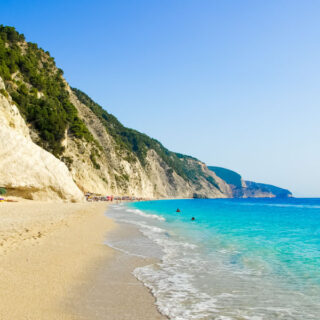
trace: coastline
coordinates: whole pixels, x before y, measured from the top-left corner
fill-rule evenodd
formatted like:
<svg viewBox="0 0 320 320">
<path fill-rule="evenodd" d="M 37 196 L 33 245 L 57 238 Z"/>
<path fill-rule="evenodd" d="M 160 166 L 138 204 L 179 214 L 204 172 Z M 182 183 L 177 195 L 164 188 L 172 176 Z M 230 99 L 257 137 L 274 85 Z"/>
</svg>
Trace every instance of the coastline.
<svg viewBox="0 0 320 320">
<path fill-rule="evenodd" d="M 116 228 L 115 222 L 104 215 L 107 208 L 107 203 L 55 203 L 28 201 L 13 203 L 2 203 L 0 207 L 0 268 L 2 277 L 0 279 L 0 318 L 4 320 L 8 319 L 44 319 L 48 320 L 59 319 L 64 320 L 87 319 L 167 319 L 158 312 L 154 303 L 154 299 L 148 289 L 131 274 L 134 268 L 149 263 L 148 260 L 128 256 L 107 246 L 104 242 L 107 233 Z"/>
</svg>

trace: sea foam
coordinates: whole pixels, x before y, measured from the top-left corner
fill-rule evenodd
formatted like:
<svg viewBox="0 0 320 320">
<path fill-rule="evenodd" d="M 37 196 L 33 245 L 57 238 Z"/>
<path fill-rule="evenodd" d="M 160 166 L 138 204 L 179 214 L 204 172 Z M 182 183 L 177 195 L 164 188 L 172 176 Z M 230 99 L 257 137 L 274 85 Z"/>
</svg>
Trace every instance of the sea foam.
<svg viewBox="0 0 320 320">
<path fill-rule="evenodd" d="M 161 249 L 160 262 L 135 269 L 133 274 L 147 286 L 156 298 L 156 304 L 160 312 L 175 320 L 207 319 L 234 320 L 238 319 L 259 320 L 292 319 L 318 320 L 320 295 L 320 257 L 317 250 L 320 244 L 318 239 L 315 235 L 320 233 L 320 224 L 316 218 L 319 213 L 320 201 L 272 200 L 189 200 L 144 202 L 126 205 L 121 210 L 117 209 L 108 213 L 120 223 L 129 224 L 138 228 L 142 237 L 151 242 L 143 242 L 138 236 L 134 239 L 143 250 L 145 256 L 157 248 Z M 131 240 L 128 248 L 124 248 L 129 253 L 133 244 Z M 176 213 L 176 207 L 181 208 L 181 213 Z M 196 217 L 195 223 L 190 221 L 192 216 Z"/>
</svg>

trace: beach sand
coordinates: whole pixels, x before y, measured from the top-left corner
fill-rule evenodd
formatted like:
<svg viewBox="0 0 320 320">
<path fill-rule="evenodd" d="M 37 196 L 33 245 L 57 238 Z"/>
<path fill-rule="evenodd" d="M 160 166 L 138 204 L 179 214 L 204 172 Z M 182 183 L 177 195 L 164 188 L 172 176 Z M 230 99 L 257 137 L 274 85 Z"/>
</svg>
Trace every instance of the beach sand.
<svg viewBox="0 0 320 320">
<path fill-rule="evenodd" d="M 116 227 L 112 220 L 105 217 L 104 213 L 107 207 L 105 203 L 43 203 L 31 201 L 25 201 L 16 203 L 0 203 L 0 319 L 31 320 L 108 319 L 135 319 L 139 320 L 166 319 L 158 313 L 154 303 L 154 298 L 142 284 L 134 278 L 131 273 L 134 267 L 149 263 L 149 261 L 128 256 L 107 246 L 103 242 L 107 232 Z"/>
</svg>

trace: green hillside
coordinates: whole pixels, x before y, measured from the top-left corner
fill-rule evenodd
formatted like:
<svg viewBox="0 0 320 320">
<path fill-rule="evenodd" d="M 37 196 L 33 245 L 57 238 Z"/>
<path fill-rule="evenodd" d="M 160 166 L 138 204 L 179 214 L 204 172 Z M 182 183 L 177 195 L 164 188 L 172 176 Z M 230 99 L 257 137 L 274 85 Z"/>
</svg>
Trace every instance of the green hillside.
<svg viewBox="0 0 320 320">
<path fill-rule="evenodd" d="M 201 165 L 196 163 L 191 163 L 187 160 L 198 160 L 190 156 L 172 152 L 167 149 L 158 141 L 148 136 L 133 129 L 127 128 L 120 123 L 116 117 L 109 113 L 82 91 L 73 87 L 72 89 L 79 101 L 88 106 L 104 125 L 108 133 L 112 136 L 119 147 L 135 154 L 143 166 L 145 165 L 145 161 L 148 150 L 153 149 L 169 167 L 186 180 L 190 180 L 194 183 L 198 182 L 200 176 L 204 177 L 212 186 L 219 189 L 219 186 L 213 178 L 203 173 L 201 169 Z M 130 160 L 134 162 L 134 158 Z"/>
<path fill-rule="evenodd" d="M 241 188 L 242 184 L 241 183 L 241 175 L 236 172 L 233 171 L 225 168 L 213 166 L 208 166 L 209 169 L 216 173 L 216 175 L 225 181 L 229 184 L 231 184 L 237 187 Z"/>
<path fill-rule="evenodd" d="M 242 180 L 241 175 L 234 171 L 225 168 L 213 166 L 208 166 L 209 169 L 216 173 L 216 175 L 222 179 L 230 185 L 234 186 L 233 191 L 233 197 L 254 197 L 259 195 L 268 193 L 280 198 L 287 197 L 291 197 L 292 193 L 288 190 L 271 185 L 249 181 L 245 181 L 246 187 L 242 187 Z"/>
<path fill-rule="evenodd" d="M 0 76 L 4 80 L 6 90 L 2 90 L 1 94 L 5 95 L 9 94 L 29 126 L 35 134 L 33 138 L 35 142 L 59 158 L 63 158 L 64 149 L 62 142 L 66 134 L 72 138 L 93 143 L 101 150 L 101 146 L 94 139 L 84 121 L 80 119 L 77 109 L 71 102 L 63 75 L 63 71 L 56 66 L 54 59 L 49 52 L 39 48 L 37 44 L 25 41 L 24 35 L 17 32 L 14 27 L 0 25 Z M 200 163 L 194 158 L 169 151 L 158 141 L 133 129 L 124 127 L 114 116 L 106 111 L 83 92 L 77 89 L 73 88 L 74 93 L 82 103 L 86 105 L 100 120 L 117 145 L 118 150 L 126 150 L 126 160 L 130 162 L 139 160 L 142 166 L 146 166 L 146 159 L 147 151 L 153 149 L 170 168 L 167 172 L 170 176 L 174 171 L 185 180 L 197 185 L 201 176 L 214 187 L 219 188 L 214 179 L 209 175 L 204 173 Z M 96 169 L 100 168 L 96 163 Z"/>
<path fill-rule="evenodd" d="M 273 193 L 276 197 L 283 198 L 292 197 L 292 193 L 289 190 L 277 187 L 272 185 L 260 183 L 258 183 L 250 181 L 245 181 L 246 184 L 249 190 L 260 190 L 263 192 L 268 192 Z"/>
<path fill-rule="evenodd" d="M 135 154 L 138 158 L 142 165 L 145 165 L 145 160 L 148 150 L 151 149 L 155 150 L 164 161 L 182 177 L 187 178 L 186 172 L 183 167 L 183 163 L 180 159 L 188 156 L 178 155 L 168 150 L 158 141 L 148 136 L 133 129 L 127 128 L 120 123 L 116 117 L 109 113 L 96 103 L 90 97 L 80 90 L 75 88 L 71 88 L 79 100 L 81 102 L 90 108 L 99 118 L 106 128 L 107 132 L 113 137 L 115 142 L 118 144 L 119 148 L 123 148 Z"/>
<path fill-rule="evenodd" d="M 40 145 L 58 157 L 63 151 L 61 143 L 67 128 L 69 134 L 81 139 L 83 138 L 89 141 L 93 140 L 92 136 L 82 120 L 79 119 L 77 110 L 71 103 L 62 77 L 63 71 L 57 68 L 53 59 L 48 52 L 46 52 L 35 44 L 30 42 L 25 42 L 24 34 L 20 34 L 12 27 L 6 27 L 0 24 L 0 75 L 5 82 L 6 88 L 12 98 L 27 121 L 39 135 L 39 141 L 37 141 Z"/>
</svg>

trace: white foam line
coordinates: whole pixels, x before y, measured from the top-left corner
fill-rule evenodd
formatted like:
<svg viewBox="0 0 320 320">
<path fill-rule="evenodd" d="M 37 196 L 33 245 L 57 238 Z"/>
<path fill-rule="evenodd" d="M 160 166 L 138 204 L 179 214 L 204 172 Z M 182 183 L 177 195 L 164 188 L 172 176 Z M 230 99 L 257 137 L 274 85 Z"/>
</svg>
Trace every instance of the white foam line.
<svg viewBox="0 0 320 320">
<path fill-rule="evenodd" d="M 149 257 L 147 257 L 139 254 L 132 253 L 123 249 L 117 247 L 112 244 L 111 244 L 107 241 L 103 242 L 108 246 L 116 250 L 126 254 L 130 256 L 133 256 L 143 258 L 145 259 Z"/>
<path fill-rule="evenodd" d="M 147 214 L 142 211 L 138 209 L 126 209 L 127 212 L 130 212 L 147 218 L 151 218 L 156 219 L 160 221 L 165 221 L 165 218 L 164 217 L 153 214 Z"/>
<path fill-rule="evenodd" d="M 298 204 L 279 204 L 261 203 L 250 203 L 246 202 L 244 203 L 239 203 L 239 205 L 246 206 L 259 206 L 276 207 L 283 207 L 294 208 L 311 209 L 319 209 L 320 207 L 319 205 L 315 205 L 309 204 L 310 205 Z"/>
</svg>

